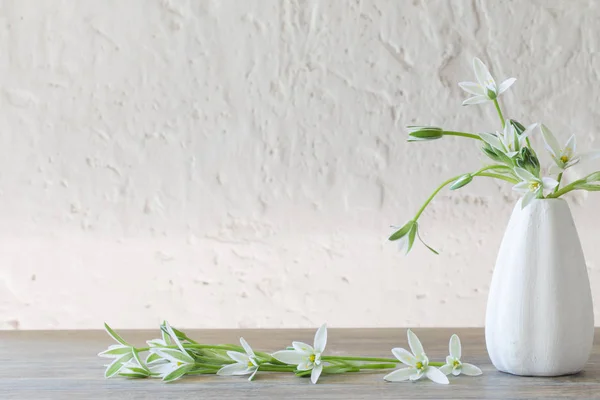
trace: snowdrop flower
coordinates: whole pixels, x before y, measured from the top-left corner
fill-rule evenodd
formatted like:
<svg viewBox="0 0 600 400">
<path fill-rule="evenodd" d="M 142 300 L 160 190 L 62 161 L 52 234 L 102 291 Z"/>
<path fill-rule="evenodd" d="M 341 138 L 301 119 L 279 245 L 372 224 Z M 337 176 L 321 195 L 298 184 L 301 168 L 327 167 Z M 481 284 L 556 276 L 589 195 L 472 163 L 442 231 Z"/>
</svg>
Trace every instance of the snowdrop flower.
<svg viewBox="0 0 600 400">
<path fill-rule="evenodd" d="M 106 365 L 105 377 L 109 378 L 116 375 L 124 366 L 128 362 L 134 357 L 133 348 L 111 328 L 105 323 L 104 325 L 107 332 L 118 344 L 109 346 L 108 349 L 98 354 L 99 357 L 110 358 L 114 360 L 110 364 Z"/>
<path fill-rule="evenodd" d="M 600 150 L 597 150 L 582 154 L 576 154 L 576 139 L 574 135 L 570 137 L 565 146 L 561 148 L 556 138 L 550 130 L 545 125 L 541 125 L 541 132 L 547 149 L 556 165 L 550 168 L 552 173 L 559 173 L 570 167 L 575 165 L 582 161 L 589 161 L 600 157 Z"/>
<path fill-rule="evenodd" d="M 494 135 L 489 133 L 480 133 L 479 135 L 483 141 L 504 153 L 511 158 L 518 154 L 521 149 L 526 146 L 526 139 L 532 132 L 537 125 L 537 122 L 529 126 L 519 135 L 512 123 L 506 123 L 502 132 L 498 132 Z"/>
<path fill-rule="evenodd" d="M 437 383 L 442 384 L 448 384 L 449 382 L 445 374 L 441 372 L 438 368 L 429 365 L 429 361 L 425 353 L 421 343 L 417 336 L 409 329 L 407 332 L 409 345 L 413 354 L 402 348 L 395 348 L 391 350 L 395 357 L 404 364 L 410 366 L 407 368 L 403 368 L 392 372 L 384 377 L 385 381 L 396 382 L 409 380 L 414 381 L 421 379 L 424 376 Z"/>
<path fill-rule="evenodd" d="M 147 364 L 148 368 L 152 374 L 160 377 L 167 382 L 173 381 L 180 378 L 192 369 L 195 364 L 195 360 L 185 349 L 173 331 L 169 324 L 165 322 L 164 327 L 171 340 L 177 345 L 178 349 L 165 348 L 161 347 L 151 347 L 150 352 L 156 355 L 148 357 Z"/>
<path fill-rule="evenodd" d="M 559 183 L 555 179 L 547 177 L 541 178 L 541 179 L 535 176 L 523 168 L 515 167 L 515 173 L 522 181 L 513 187 L 514 190 L 520 193 L 524 194 L 521 205 L 524 209 L 534 198 L 543 198 L 543 190 L 553 190 Z"/>
<path fill-rule="evenodd" d="M 235 351 L 227 351 L 227 355 L 237 363 L 227 365 L 221 368 L 217 373 L 217 375 L 246 375 L 251 374 L 248 380 L 252 381 L 259 367 L 259 363 L 256 359 L 256 356 L 249 344 L 242 338 L 240 338 L 240 342 L 245 351 L 246 354 Z"/>
<path fill-rule="evenodd" d="M 474 365 L 467 363 L 463 363 L 460 361 L 461 355 L 461 343 L 459 337 L 455 334 L 453 334 L 450 339 L 449 344 L 449 355 L 446 359 L 446 364 L 440 368 L 440 371 L 446 375 L 451 374 L 455 376 L 462 374 L 469 376 L 474 376 L 481 375 L 482 371 Z"/>
<path fill-rule="evenodd" d="M 314 347 L 301 342 L 292 342 L 293 350 L 285 350 L 277 352 L 271 355 L 276 359 L 286 364 L 297 365 L 297 370 L 302 371 L 312 370 L 311 375 L 311 383 L 316 384 L 323 370 L 323 364 L 321 356 L 325 349 L 327 340 L 327 329 L 325 323 L 317 331 L 314 338 Z"/>
<path fill-rule="evenodd" d="M 499 85 L 498 86 L 485 65 L 479 58 L 473 58 L 473 68 L 478 82 L 462 82 L 458 85 L 465 91 L 474 95 L 474 96 L 465 100 L 462 104 L 465 105 L 477 104 L 496 99 L 501 94 L 507 90 L 516 80 L 515 78 L 508 78 Z"/>
</svg>

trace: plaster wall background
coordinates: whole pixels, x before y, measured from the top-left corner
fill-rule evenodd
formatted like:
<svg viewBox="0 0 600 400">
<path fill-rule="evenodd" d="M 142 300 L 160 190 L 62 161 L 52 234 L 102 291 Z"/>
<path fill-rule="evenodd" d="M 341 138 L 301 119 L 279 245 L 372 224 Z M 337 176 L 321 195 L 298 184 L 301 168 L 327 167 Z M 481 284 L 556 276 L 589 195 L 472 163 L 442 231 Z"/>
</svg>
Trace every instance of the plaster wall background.
<svg viewBox="0 0 600 400">
<path fill-rule="evenodd" d="M 474 79 L 470 59 L 479 55 L 498 78 L 517 77 L 518 81 L 502 99 L 505 115 L 526 123 L 543 121 L 565 141 L 572 132 L 578 134 L 580 147 L 600 147 L 599 76 L 600 11 L 594 1 L 243 0 L 190 0 L 66 1 L 5 0 L 0 2 L 0 329 L 99 328 L 104 320 L 119 328 L 152 328 L 165 319 L 179 327 L 314 327 L 326 321 L 330 326 L 482 326 L 492 270 L 503 231 L 517 197 L 507 184 L 482 179 L 456 192 L 443 191 L 420 220 L 423 237 L 442 253 L 436 257 L 418 244 L 408 257 L 399 254 L 395 245 L 386 241 L 391 225 L 407 222 L 438 183 L 448 177 L 477 169 L 484 161 L 473 142 L 454 137 L 429 143 L 406 143 L 405 124 L 430 124 L 473 132 L 500 128 L 492 105 L 461 107 L 465 95 L 455 83 Z M 598 319 L 600 312 L 600 196 L 591 194 L 569 198 L 587 259 Z M 599 164 L 583 166 L 576 174 L 600 168 Z"/>
</svg>

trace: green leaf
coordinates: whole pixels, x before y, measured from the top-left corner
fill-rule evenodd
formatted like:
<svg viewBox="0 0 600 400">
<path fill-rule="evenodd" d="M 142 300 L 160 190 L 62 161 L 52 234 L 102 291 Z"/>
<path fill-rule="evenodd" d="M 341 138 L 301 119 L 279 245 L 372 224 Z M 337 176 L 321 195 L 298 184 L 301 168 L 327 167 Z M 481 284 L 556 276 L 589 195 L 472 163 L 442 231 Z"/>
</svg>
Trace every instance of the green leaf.
<svg viewBox="0 0 600 400">
<path fill-rule="evenodd" d="M 409 236 L 406 254 L 407 253 L 408 254 L 412 248 L 417 234 L 418 229 L 418 225 L 415 221 L 414 224 L 411 229 L 408 235 L 410 235 Z"/>
<path fill-rule="evenodd" d="M 589 175 L 585 178 L 586 182 L 590 183 L 600 181 L 600 171 L 598 172 L 596 172 Z"/>
<path fill-rule="evenodd" d="M 133 356 L 131 353 L 130 354 L 126 354 L 121 357 L 116 359 L 110 364 L 105 372 L 105 378 L 109 378 L 115 375 L 122 368 L 123 364 L 129 361 Z"/>
<path fill-rule="evenodd" d="M 125 354 L 131 353 L 132 349 L 131 347 L 125 346 L 120 346 L 118 347 L 112 348 L 98 354 L 98 356 L 107 356 L 105 355 L 112 356 L 119 356 Z"/>
<path fill-rule="evenodd" d="M 163 381 L 167 382 L 171 382 L 176 380 L 182 377 L 183 376 L 193 368 L 193 365 L 182 365 L 182 366 L 176 369 L 170 373 L 166 375 L 163 379 Z"/>
<path fill-rule="evenodd" d="M 388 241 L 394 241 L 398 240 L 403 237 L 409 233 L 416 222 L 411 220 L 401 228 L 389 237 Z"/>
<path fill-rule="evenodd" d="M 472 182 L 473 178 L 471 174 L 465 174 L 459 178 L 450 186 L 450 190 L 456 190 L 463 187 Z"/>
<path fill-rule="evenodd" d="M 138 351 L 134 348 L 131 348 L 133 357 L 140 367 L 142 371 L 148 373 L 150 372 L 140 358 Z"/>
<path fill-rule="evenodd" d="M 189 355 L 184 353 L 177 349 L 174 349 L 162 348 L 160 349 L 156 349 L 155 352 L 156 352 L 160 355 L 167 356 L 172 358 L 178 361 L 180 361 L 186 364 L 194 364 L 195 360 L 190 356 Z"/>
<path fill-rule="evenodd" d="M 140 379 L 147 378 L 148 376 L 147 374 L 139 373 L 127 372 L 129 373 L 120 372 L 119 375 L 127 378 Z"/>
<path fill-rule="evenodd" d="M 426 243 L 424 241 L 421 237 L 419 233 L 417 232 L 418 237 L 422 244 L 432 252 L 437 255 L 439 255 L 439 252 L 434 249 Z"/>
<path fill-rule="evenodd" d="M 160 360 L 161 358 L 158 354 L 154 353 L 152 353 L 147 357 L 146 362 L 146 364 L 152 363 L 154 361 Z"/>
<path fill-rule="evenodd" d="M 110 336 L 116 341 L 119 343 L 123 344 L 125 346 L 131 346 L 122 338 L 106 323 L 104 323 L 104 325 L 105 329 Z"/>
</svg>

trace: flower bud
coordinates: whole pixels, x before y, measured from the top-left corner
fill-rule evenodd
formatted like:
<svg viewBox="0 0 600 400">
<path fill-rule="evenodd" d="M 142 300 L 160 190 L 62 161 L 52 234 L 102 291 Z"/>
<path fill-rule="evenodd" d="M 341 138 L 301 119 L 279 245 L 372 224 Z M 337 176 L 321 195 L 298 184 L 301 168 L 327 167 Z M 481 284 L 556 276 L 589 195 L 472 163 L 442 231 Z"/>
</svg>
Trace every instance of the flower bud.
<svg viewBox="0 0 600 400">
<path fill-rule="evenodd" d="M 450 186 L 450 190 L 456 190 L 465 186 L 471 182 L 472 182 L 473 178 L 471 174 L 465 174 L 459 178 Z"/>
<path fill-rule="evenodd" d="M 409 137 L 408 141 L 423 141 L 434 140 L 439 139 L 443 137 L 443 132 L 442 128 L 437 127 L 419 126 L 408 126 L 407 128 L 409 131 Z"/>
<path fill-rule="evenodd" d="M 539 161 L 535 155 L 531 151 L 528 147 L 523 147 L 520 151 L 515 160 L 518 167 L 520 167 L 526 170 L 531 173 L 535 176 L 539 176 L 540 170 L 540 165 Z"/>
<path fill-rule="evenodd" d="M 510 119 L 506 121 L 511 124 L 515 129 L 517 132 L 517 134 L 521 135 L 526 129 L 526 127 L 522 125 L 522 124 L 515 120 Z"/>
</svg>

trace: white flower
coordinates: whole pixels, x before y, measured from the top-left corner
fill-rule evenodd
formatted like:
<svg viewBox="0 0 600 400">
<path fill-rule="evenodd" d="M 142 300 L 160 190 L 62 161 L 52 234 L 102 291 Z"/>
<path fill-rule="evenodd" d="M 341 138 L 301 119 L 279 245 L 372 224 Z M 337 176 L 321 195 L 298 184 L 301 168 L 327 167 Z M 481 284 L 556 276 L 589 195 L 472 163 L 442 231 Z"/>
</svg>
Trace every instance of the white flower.
<svg viewBox="0 0 600 400">
<path fill-rule="evenodd" d="M 462 104 L 464 105 L 477 104 L 496 99 L 501 94 L 507 90 L 516 80 L 515 78 L 508 78 L 499 85 L 498 86 L 487 68 L 479 58 L 473 58 L 473 67 L 478 83 L 470 82 L 462 82 L 458 85 L 465 91 L 474 95 L 474 96 L 465 100 Z"/>
<path fill-rule="evenodd" d="M 522 208 L 525 208 L 534 198 L 543 198 L 543 190 L 552 190 L 559 184 L 554 178 L 545 177 L 540 179 L 524 169 L 516 167 L 515 172 L 522 181 L 513 187 L 513 190 L 524 194 L 522 201 Z"/>
<path fill-rule="evenodd" d="M 474 376 L 481 375 L 482 371 L 474 365 L 467 363 L 463 363 L 460 361 L 461 355 L 461 343 L 459 337 L 455 334 L 453 334 L 450 339 L 449 344 L 449 355 L 446 359 L 446 365 L 440 367 L 440 371 L 447 375 L 451 373 L 455 376 L 462 374 L 469 376 Z"/>
<path fill-rule="evenodd" d="M 122 338 L 109 326 L 105 322 L 104 326 L 107 333 L 119 344 L 115 345 L 110 345 L 108 349 L 98 354 L 101 357 L 114 359 L 110 364 L 106 365 L 105 377 L 109 378 L 119 373 L 126 363 L 128 363 L 134 356 L 134 352 L 132 346 L 129 344 Z"/>
<path fill-rule="evenodd" d="M 558 173 L 583 161 L 589 161 L 600 157 L 600 150 L 597 150 L 582 154 L 576 154 L 576 139 L 574 135 L 570 137 L 565 146 L 561 148 L 556 138 L 550 130 L 545 125 L 541 125 L 541 131 L 547 149 L 556 165 L 556 166 L 551 167 L 551 172 Z"/>
<path fill-rule="evenodd" d="M 152 375 L 157 375 L 167 382 L 176 380 L 180 378 L 192 369 L 195 365 L 195 361 L 193 357 L 189 355 L 173 331 L 169 324 L 165 322 L 164 327 L 171 340 L 177 345 L 178 349 L 165 348 L 161 347 L 151 347 L 149 351 L 157 356 L 149 356 L 147 360 L 147 365 Z M 164 341 L 166 344 L 166 337 Z"/>
<path fill-rule="evenodd" d="M 252 381 L 259 367 L 260 366 L 252 349 L 244 339 L 240 337 L 240 342 L 245 351 L 246 354 L 235 351 L 227 351 L 227 355 L 237 363 L 227 365 L 221 368 L 217 373 L 217 375 L 246 375 L 251 374 L 248 380 Z"/>
<path fill-rule="evenodd" d="M 414 381 L 421 379 L 424 375 L 434 382 L 441 384 L 448 384 L 449 382 L 445 374 L 441 372 L 438 368 L 429 365 L 429 361 L 425 353 L 421 343 L 416 335 L 409 329 L 407 332 L 409 345 L 413 354 L 402 348 L 395 348 L 391 350 L 395 357 L 404 364 L 410 366 L 407 368 L 403 368 L 392 372 L 384 377 L 385 381 L 396 382 L 409 380 Z"/>
<path fill-rule="evenodd" d="M 489 133 L 480 133 L 479 135 L 483 141 L 504 153 L 511 158 L 518 154 L 521 149 L 526 146 L 526 140 L 537 125 L 537 123 L 532 124 L 529 126 L 519 135 L 513 125 L 507 122 L 502 132 L 498 132 L 494 135 Z"/>
<path fill-rule="evenodd" d="M 321 374 L 323 367 L 321 356 L 325 349 L 327 340 L 327 329 L 325 323 L 317 331 L 314 338 L 314 347 L 301 342 L 293 342 L 292 345 L 295 350 L 285 350 L 277 352 L 271 355 L 278 360 L 287 364 L 297 365 L 297 370 L 302 371 L 312 370 L 311 375 L 311 383 L 316 384 Z"/>
</svg>

